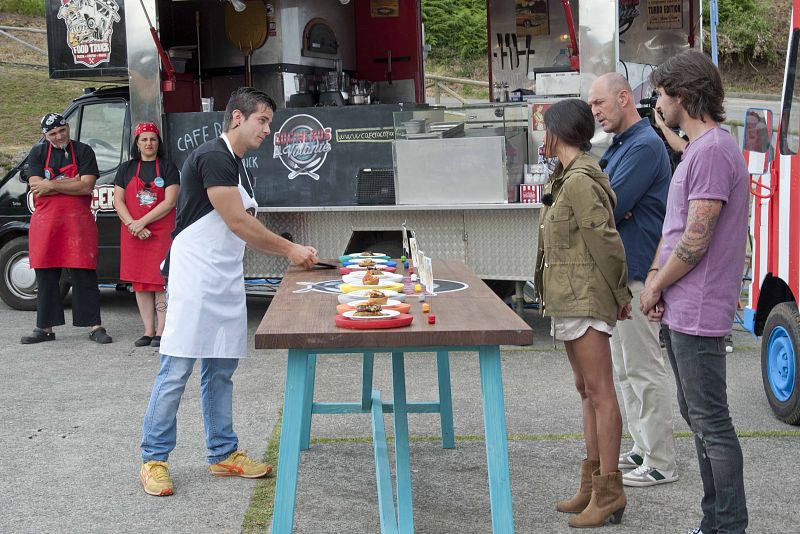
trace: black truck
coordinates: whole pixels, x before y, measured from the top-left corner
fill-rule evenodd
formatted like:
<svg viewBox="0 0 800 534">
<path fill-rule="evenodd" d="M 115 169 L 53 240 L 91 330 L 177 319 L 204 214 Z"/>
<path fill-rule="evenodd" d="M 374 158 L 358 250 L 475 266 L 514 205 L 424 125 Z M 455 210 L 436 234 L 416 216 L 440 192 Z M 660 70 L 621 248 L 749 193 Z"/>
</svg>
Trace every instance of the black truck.
<svg viewBox="0 0 800 534">
<path fill-rule="evenodd" d="M 130 146 L 129 91 L 126 86 L 94 90 L 90 89 L 71 103 L 64 113 L 70 125 L 72 138 L 84 142 L 94 149 L 100 171 L 92 201 L 92 209 L 95 214 L 99 231 L 98 279 L 100 283 L 119 284 L 119 247 L 120 223 L 113 206 L 113 180 L 119 165 L 128 159 Z M 28 231 L 32 210 L 32 201 L 27 184 L 27 158 L 11 169 L 0 181 L 0 266 L 2 273 L 0 280 L 0 298 L 11 307 L 22 310 L 36 310 L 36 282 L 34 271 L 30 269 L 28 253 Z M 69 288 L 69 280 L 65 277 L 61 282 L 65 296 Z"/>
</svg>

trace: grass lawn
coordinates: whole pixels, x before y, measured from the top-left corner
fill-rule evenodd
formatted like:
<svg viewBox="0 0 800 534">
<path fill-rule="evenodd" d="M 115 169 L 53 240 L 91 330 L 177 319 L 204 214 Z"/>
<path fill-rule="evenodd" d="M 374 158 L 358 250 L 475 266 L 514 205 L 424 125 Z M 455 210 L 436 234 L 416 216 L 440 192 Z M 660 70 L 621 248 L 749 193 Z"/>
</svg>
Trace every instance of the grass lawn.
<svg viewBox="0 0 800 534">
<path fill-rule="evenodd" d="M 48 112 L 62 112 L 73 99 L 81 94 L 84 86 L 89 82 L 80 82 L 60 80 L 50 80 L 46 68 L 31 68 L 0 66 L 0 126 L 0 175 L 5 173 L 14 157 L 28 150 L 40 137 L 40 118 Z"/>
</svg>

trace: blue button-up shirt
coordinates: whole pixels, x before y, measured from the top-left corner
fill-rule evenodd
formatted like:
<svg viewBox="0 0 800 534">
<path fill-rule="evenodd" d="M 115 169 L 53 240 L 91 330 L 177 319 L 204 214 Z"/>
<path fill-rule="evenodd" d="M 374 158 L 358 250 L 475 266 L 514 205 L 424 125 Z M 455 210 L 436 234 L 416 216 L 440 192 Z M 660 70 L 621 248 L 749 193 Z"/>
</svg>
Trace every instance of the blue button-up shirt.
<svg viewBox="0 0 800 534">
<path fill-rule="evenodd" d="M 617 227 L 626 251 L 629 280 L 645 280 L 661 237 L 671 173 L 668 155 L 664 143 L 650 125 L 648 119 L 643 119 L 613 138 L 612 143 L 601 160 L 607 162 L 603 170 L 610 176 L 611 185 L 618 199 L 614 212 Z M 630 212 L 630 218 L 624 218 Z"/>
</svg>

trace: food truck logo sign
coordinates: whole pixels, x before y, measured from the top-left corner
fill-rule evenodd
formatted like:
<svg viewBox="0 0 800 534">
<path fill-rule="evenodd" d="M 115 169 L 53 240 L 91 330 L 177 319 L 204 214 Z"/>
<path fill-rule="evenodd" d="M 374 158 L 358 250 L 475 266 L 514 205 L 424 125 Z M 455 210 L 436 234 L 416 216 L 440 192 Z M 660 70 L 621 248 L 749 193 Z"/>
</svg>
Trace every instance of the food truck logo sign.
<svg viewBox="0 0 800 534">
<path fill-rule="evenodd" d="M 332 137 L 331 128 L 325 127 L 314 117 L 304 114 L 290 116 L 273 135 L 274 145 L 273 159 L 280 159 L 283 164 L 290 172 L 288 176 L 290 180 L 302 175 L 307 175 L 315 180 L 319 180 L 320 176 L 316 173 L 322 166 L 332 148 L 330 141 Z"/>
<path fill-rule="evenodd" d="M 67 28 L 67 43 L 72 51 L 74 63 L 84 65 L 91 68 L 110 60 L 111 48 L 111 39 L 113 32 L 113 24 L 120 21 L 119 6 L 115 0 L 62 0 L 62 4 L 58 12 L 57 17 L 64 20 Z"/>
</svg>

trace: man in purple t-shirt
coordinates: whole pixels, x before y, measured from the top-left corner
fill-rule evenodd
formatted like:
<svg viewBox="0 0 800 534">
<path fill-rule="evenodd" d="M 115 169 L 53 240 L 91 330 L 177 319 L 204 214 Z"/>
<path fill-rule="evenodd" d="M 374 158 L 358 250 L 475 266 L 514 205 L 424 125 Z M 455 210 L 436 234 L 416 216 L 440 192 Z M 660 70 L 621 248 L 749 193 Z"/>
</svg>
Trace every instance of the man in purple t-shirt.
<svg viewBox="0 0 800 534">
<path fill-rule="evenodd" d="M 704 491 L 702 502 L 703 520 L 694 533 L 745 533 L 748 521 L 743 479 L 742 451 L 728 410 L 726 387 L 726 355 L 724 337 L 730 332 L 740 290 L 745 258 L 748 218 L 748 171 L 736 141 L 718 125 L 724 120 L 724 92 L 719 71 L 702 52 L 690 50 L 668 60 L 651 74 L 651 83 L 658 88 L 659 96 L 656 108 L 670 128 L 680 127 L 690 139 L 670 184 L 661 241 L 641 295 L 641 310 L 653 320 L 660 321 L 669 359 L 675 375 L 680 413 L 693 430 Z"/>
</svg>

